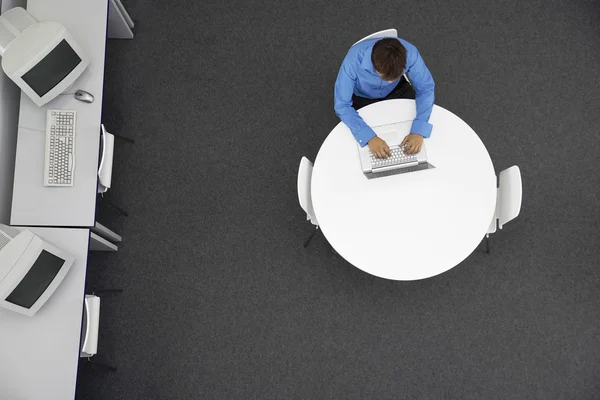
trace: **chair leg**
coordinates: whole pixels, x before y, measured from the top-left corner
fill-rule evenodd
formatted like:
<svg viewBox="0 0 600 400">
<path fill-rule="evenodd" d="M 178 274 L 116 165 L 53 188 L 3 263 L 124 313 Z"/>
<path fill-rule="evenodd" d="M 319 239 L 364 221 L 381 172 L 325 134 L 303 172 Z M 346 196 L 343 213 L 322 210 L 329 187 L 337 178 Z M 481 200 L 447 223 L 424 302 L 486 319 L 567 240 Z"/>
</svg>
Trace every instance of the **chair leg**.
<svg viewBox="0 0 600 400">
<path fill-rule="evenodd" d="M 486 239 L 485 237 L 486 243 L 486 253 L 489 254 L 490 254 L 490 250 L 489 235 L 486 235 Z"/>
<path fill-rule="evenodd" d="M 128 216 L 130 215 L 126 211 L 115 204 L 107 198 L 102 195 L 103 196 L 100 196 L 102 200 L 106 202 L 107 204 L 118 212 L 123 216 Z"/>
<path fill-rule="evenodd" d="M 88 364 L 100 367 L 114 372 L 117 371 L 117 368 L 113 366 L 100 362 L 91 359 L 91 357 L 89 357 L 87 358 Z"/>
<path fill-rule="evenodd" d="M 307 248 L 313 238 L 316 234 L 318 230 L 318 226 L 316 226 L 315 230 L 313 232 L 310 236 L 305 242 L 304 244 L 304 248 Z"/>
<path fill-rule="evenodd" d="M 108 294 L 113 294 L 122 293 L 123 291 L 123 289 L 99 289 L 101 290 L 97 290 L 92 293 L 93 295 Z"/>
<path fill-rule="evenodd" d="M 337 256 L 339 255 L 337 251 L 335 250 L 331 244 L 329 244 L 331 250 L 333 254 Z"/>
<path fill-rule="evenodd" d="M 112 135 L 116 138 L 129 143 L 134 144 L 135 142 L 135 140 L 124 136 L 118 135 L 113 133 Z"/>
</svg>

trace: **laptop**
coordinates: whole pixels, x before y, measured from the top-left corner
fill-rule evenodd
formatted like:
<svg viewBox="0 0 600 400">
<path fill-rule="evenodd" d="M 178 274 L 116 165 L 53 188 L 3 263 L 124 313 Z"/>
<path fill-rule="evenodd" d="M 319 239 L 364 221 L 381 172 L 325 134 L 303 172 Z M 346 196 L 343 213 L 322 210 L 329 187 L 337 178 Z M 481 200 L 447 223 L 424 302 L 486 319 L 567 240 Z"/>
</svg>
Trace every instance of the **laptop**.
<svg viewBox="0 0 600 400">
<path fill-rule="evenodd" d="M 436 168 L 427 161 L 425 140 L 419 153 L 410 155 L 405 154 L 400 147 L 402 141 L 410 132 L 412 125 L 412 121 L 405 121 L 396 123 L 371 127 L 379 137 L 386 141 L 392 152 L 392 157 L 385 159 L 377 159 L 371 152 L 368 146 L 362 147 L 357 143 L 362 170 L 365 176 L 370 179 Z"/>
</svg>

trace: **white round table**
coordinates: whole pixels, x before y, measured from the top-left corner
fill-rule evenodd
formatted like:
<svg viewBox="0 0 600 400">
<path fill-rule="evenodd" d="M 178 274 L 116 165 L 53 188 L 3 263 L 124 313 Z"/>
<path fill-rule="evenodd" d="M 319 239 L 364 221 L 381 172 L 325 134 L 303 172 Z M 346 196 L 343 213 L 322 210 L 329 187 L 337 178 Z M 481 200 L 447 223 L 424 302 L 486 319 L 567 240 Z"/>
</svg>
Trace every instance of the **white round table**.
<svg viewBox="0 0 600 400">
<path fill-rule="evenodd" d="M 321 146 L 314 164 L 311 187 L 313 206 L 320 228 L 333 248 L 351 264 L 372 275 L 393 280 L 416 280 L 434 276 L 453 268 L 471 254 L 484 237 L 493 218 L 496 202 L 496 178 L 491 159 L 484 145 L 475 132 L 457 116 L 441 107 L 434 106 L 430 119 L 433 129 L 431 137 L 424 140 L 428 160 L 436 168 L 368 180 L 361 171 L 356 141 L 347 126 L 341 122 L 332 131 Z M 359 113 L 366 123 L 372 126 L 411 120 L 416 116 L 415 100 L 386 100 L 362 108 Z"/>
</svg>

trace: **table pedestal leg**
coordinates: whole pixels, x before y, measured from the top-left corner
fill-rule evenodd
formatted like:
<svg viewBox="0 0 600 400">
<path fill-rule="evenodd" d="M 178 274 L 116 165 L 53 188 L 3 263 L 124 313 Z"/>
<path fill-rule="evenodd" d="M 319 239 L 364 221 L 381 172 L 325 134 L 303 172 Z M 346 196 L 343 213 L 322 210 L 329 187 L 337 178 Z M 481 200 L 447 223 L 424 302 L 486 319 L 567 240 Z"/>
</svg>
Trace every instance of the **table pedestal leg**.
<svg viewBox="0 0 600 400">
<path fill-rule="evenodd" d="M 304 244 L 304 248 L 308 247 L 309 244 L 313 238 L 316 234 L 318 230 L 318 225 L 310 236 L 306 241 Z"/>
</svg>

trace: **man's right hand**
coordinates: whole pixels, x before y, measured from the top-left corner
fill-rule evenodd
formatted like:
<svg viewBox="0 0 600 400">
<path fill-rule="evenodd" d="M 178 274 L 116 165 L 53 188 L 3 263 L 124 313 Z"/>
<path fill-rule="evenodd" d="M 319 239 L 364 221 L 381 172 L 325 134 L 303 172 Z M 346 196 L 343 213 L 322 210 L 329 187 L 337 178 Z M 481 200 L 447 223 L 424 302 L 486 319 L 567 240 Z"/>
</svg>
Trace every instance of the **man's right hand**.
<svg viewBox="0 0 600 400">
<path fill-rule="evenodd" d="M 369 140 L 368 145 L 372 153 L 378 158 L 388 158 L 391 154 L 390 148 L 384 140 L 377 136 L 375 136 Z"/>
</svg>

